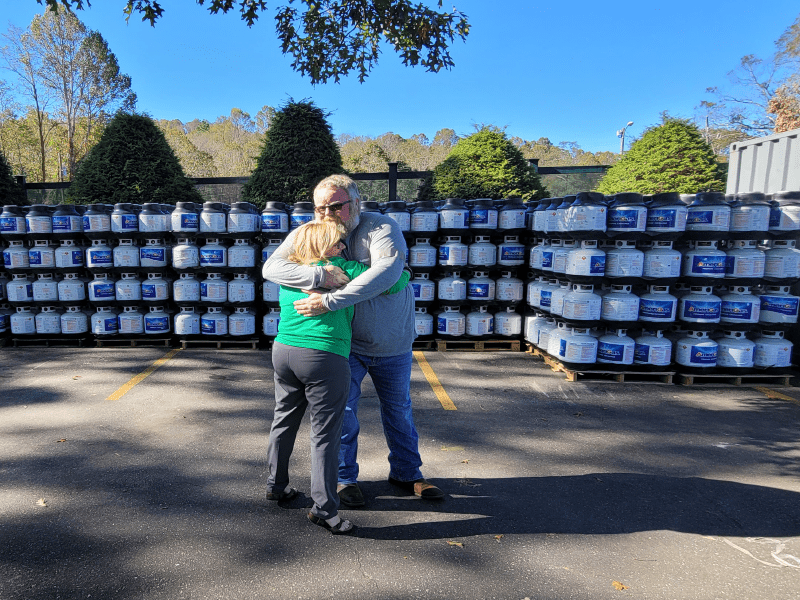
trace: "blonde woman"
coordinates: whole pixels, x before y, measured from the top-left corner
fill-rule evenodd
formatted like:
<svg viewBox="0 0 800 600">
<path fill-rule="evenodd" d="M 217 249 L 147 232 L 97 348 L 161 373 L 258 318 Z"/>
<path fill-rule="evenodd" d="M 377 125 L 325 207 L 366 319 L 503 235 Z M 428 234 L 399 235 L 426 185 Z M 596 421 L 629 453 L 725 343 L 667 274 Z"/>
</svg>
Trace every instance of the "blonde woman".
<svg viewBox="0 0 800 600">
<path fill-rule="evenodd" d="M 299 289 L 281 286 L 280 300 L 281 310 L 279 329 L 272 351 L 276 401 L 268 448 L 269 476 L 267 486 L 267 500 L 279 501 L 293 498 L 299 492 L 289 486 L 288 464 L 299 427 L 307 407 L 310 411 L 311 429 L 311 494 L 314 504 L 308 515 L 309 520 L 336 535 L 352 535 L 357 530 L 354 524 L 338 516 L 339 498 L 337 491 L 339 452 L 342 423 L 350 385 L 350 369 L 348 359 L 352 334 L 353 307 L 309 317 L 297 314 L 293 302 L 308 295 Z M 289 260 L 301 265 L 323 265 L 327 268 L 339 267 L 352 279 L 369 269 L 366 265 L 341 258 L 343 228 L 333 220 L 309 222 L 297 230 Z M 396 293 L 408 285 L 409 273 L 404 271 L 400 279 L 387 293 Z"/>
</svg>

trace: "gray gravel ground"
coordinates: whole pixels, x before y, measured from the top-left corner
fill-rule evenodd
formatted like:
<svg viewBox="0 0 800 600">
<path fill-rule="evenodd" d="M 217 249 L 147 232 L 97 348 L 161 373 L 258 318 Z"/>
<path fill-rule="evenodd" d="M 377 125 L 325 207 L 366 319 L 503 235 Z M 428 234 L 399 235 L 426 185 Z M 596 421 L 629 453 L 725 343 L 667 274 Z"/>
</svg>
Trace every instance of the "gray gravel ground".
<svg viewBox="0 0 800 600">
<path fill-rule="evenodd" d="M 442 503 L 425 502 L 388 485 L 386 454 L 374 389 L 366 383 L 361 408 L 361 480 L 368 504 L 364 510 L 342 512 L 361 527 L 359 538 L 335 537 L 306 521 L 307 496 L 280 507 L 264 501 L 266 446 L 273 404 L 270 354 L 263 351 L 182 350 L 116 401 L 107 398 L 167 352 L 164 348 L 80 349 L 5 348 L 0 357 L 0 599 L 372 599 L 460 598 L 539 599 L 787 599 L 800 597 L 800 388 L 781 388 L 779 396 L 751 387 L 697 385 L 692 387 L 588 381 L 569 383 L 527 353 L 424 353 L 457 410 L 445 411 L 417 365 L 411 386 L 426 476 L 449 494 Z M 299 434 L 291 469 L 294 487 L 309 492 L 308 421 Z"/>
</svg>

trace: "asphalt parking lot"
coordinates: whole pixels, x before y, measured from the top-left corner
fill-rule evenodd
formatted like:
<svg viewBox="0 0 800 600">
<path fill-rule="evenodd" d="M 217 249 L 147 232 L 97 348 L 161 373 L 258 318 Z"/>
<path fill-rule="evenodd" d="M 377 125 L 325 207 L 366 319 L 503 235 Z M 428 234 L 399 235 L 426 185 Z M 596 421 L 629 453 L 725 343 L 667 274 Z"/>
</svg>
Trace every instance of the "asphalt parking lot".
<svg viewBox="0 0 800 600">
<path fill-rule="evenodd" d="M 273 403 L 272 371 L 269 351 L 145 348 L 4 348 L 0 358 L 0 599 L 363 599 L 470 598 L 533 599 L 789 599 L 800 595 L 800 389 L 709 385 L 684 386 L 586 381 L 568 382 L 527 353 L 424 352 L 413 370 L 412 393 L 426 476 L 448 493 L 444 502 L 432 503 L 407 495 L 386 483 L 388 469 L 375 392 L 367 382 L 361 406 L 360 464 L 366 509 L 341 512 L 360 527 L 359 538 L 335 537 L 306 521 L 307 496 L 280 507 L 265 501 L 265 455 Z M 309 493 L 308 419 L 298 436 L 291 469 L 294 487 Z"/>
</svg>

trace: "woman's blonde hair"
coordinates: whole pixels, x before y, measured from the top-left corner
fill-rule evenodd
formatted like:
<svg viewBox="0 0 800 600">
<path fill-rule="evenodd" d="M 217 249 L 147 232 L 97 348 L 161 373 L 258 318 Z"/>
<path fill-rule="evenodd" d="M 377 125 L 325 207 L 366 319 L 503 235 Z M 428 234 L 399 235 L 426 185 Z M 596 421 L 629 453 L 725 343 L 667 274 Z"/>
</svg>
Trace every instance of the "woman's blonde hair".
<svg viewBox="0 0 800 600">
<path fill-rule="evenodd" d="M 289 261 L 301 264 L 308 265 L 328 260 L 327 254 L 341 241 L 344 231 L 342 226 L 332 220 L 324 221 L 311 221 L 298 228 L 295 237 L 293 251 L 288 258 Z"/>
</svg>

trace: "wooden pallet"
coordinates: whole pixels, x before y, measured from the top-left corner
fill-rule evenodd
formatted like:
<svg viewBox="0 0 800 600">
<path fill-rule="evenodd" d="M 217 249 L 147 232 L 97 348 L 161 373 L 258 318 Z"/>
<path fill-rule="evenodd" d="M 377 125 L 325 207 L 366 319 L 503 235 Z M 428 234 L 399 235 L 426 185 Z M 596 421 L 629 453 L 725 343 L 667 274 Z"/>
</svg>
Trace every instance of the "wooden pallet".
<svg viewBox="0 0 800 600">
<path fill-rule="evenodd" d="M 677 373 L 677 383 L 684 385 L 695 385 L 703 383 L 712 384 L 726 384 L 736 386 L 759 384 L 775 384 L 784 387 L 791 387 L 790 380 L 795 376 L 788 374 L 759 374 L 761 373 L 736 375 L 728 374 L 704 374 L 680 373 Z"/>
<path fill-rule="evenodd" d="M 436 350 L 436 340 L 415 340 L 412 345 L 412 350 Z"/>
<path fill-rule="evenodd" d="M 511 351 L 520 352 L 520 340 L 441 340 L 435 340 L 437 350 L 442 352 L 449 351 L 474 351 L 478 352 L 495 351 Z"/>
<path fill-rule="evenodd" d="M 150 347 L 157 346 L 170 347 L 173 343 L 172 337 L 135 336 L 137 337 L 100 337 L 96 338 L 96 343 L 97 347 Z"/>
<path fill-rule="evenodd" d="M 592 368 L 598 365 L 587 365 L 586 369 L 579 370 L 567 367 L 564 363 L 527 342 L 525 351 L 542 359 L 555 372 L 564 372 L 567 380 L 572 382 L 581 380 L 608 381 L 619 383 L 639 383 L 672 384 L 675 371 L 628 371 L 610 370 L 601 368 Z"/>
<path fill-rule="evenodd" d="M 11 339 L 14 347 L 85 347 L 91 344 L 92 340 L 89 336 L 77 337 L 54 337 L 36 337 L 14 338 Z"/>
<path fill-rule="evenodd" d="M 225 338 L 223 339 L 180 339 L 181 348 L 185 349 L 193 347 L 200 348 L 235 349 L 248 346 L 253 349 L 258 349 L 259 338 L 253 338 L 237 339 Z"/>
</svg>

